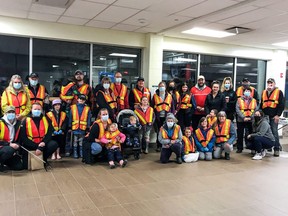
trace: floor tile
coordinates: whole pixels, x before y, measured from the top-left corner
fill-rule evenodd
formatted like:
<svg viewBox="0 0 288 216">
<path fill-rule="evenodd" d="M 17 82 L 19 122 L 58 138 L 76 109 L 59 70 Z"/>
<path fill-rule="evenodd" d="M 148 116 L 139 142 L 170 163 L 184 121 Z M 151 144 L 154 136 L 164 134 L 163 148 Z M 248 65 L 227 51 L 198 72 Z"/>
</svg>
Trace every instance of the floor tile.
<svg viewBox="0 0 288 216">
<path fill-rule="evenodd" d="M 40 197 L 41 196 L 56 195 L 60 195 L 61 193 L 61 192 L 57 184 L 53 182 L 43 182 L 43 183 L 41 182 L 36 184 L 39 192 Z"/>
<path fill-rule="evenodd" d="M 40 216 L 44 215 L 43 207 L 42 206 L 41 202 L 39 198 L 33 198 L 31 199 L 17 200 L 16 203 L 16 215 L 19 216 L 30 216 L 35 215 Z"/>
<path fill-rule="evenodd" d="M 88 195 L 93 202 L 97 207 L 103 207 L 115 205 L 117 205 L 120 203 L 106 190 L 99 190 L 97 191 L 87 192 Z"/>
<path fill-rule="evenodd" d="M 39 194 L 37 190 L 36 184 L 28 184 L 24 185 L 15 185 L 15 198 L 16 200 L 25 199 L 34 198 L 39 197 Z"/>
<path fill-rule="evenodd" d="M 79 193 L 65 194 L 64 196 L 66 200 L 67 201 L 69 206 L 72 211 L 79 211 L 83 210 L 92 209 L 96 208 L 96 207 L 89 197 L 85 192 L 81 192 Z"/>
<path fill-rule="evenodd" d="M 71 212 L 71 211 L 68 205 L 66 200 L 65 199 L 62 195 L 57 195 L 55 196 L 47 196 L 41 197 L 42 202 L 43 204 L 44 210 L 46 215 L 55 214 L 62 214 Z"/>
<path fill-rule="evenodd" d="M 6 216 L 15 216 L 16 214 L 15 202 L 13 201 L 8 201 L 4 202 L 0 202 L 0 215 L 3 216 L 1 215 Z"/>
<path fill-rule="evenodd" d="M 121 216 L 130 216 L 130 215 L 122 206 L 118 205 L 119 206 L 104 207 L 100 208 L 100 212 L 101 212 L 103 216 L 116 216 L 114 215 Z"/>
<path fill-rule="evenodd" d="M 136 202 L 138 200 L 136 196 L 137 196 L 137 194 L 131 193 L 127 188 L 123 187 L 124 188 L 113 188 L 108 190 L 112 195 L 120 204 L 131 203 Z"/>
</svg>

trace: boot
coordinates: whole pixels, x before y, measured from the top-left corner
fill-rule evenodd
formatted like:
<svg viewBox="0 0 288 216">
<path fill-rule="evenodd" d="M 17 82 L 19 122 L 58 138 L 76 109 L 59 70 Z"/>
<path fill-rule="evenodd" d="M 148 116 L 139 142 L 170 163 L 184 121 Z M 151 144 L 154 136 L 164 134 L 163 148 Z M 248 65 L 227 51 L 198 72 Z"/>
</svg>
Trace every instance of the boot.
<svg viewBox="0 0 288 216">
<path fill-rule="evenodd" d="M 146 146 L 144 152 L 144 154 L 148 154 L 149 152 L 149 144 L 150 143 L 146 142 Z"/>
<path fill-rule="evenodd" d="M 225 158 L 226 160 L 230 160 L 230 154 L 229 153 L 225 153 Z"/>
<path fill-rule="evenodd" d="M 79 146 L 79 154 L 80 158 L 83 158 L 82 146 Z"/>
<path fill-rule="evenodd" d="M 76 159 L 78 159 L 78 156 L 77 147 L 73 147 L 73 157 Z"/>
</svg>

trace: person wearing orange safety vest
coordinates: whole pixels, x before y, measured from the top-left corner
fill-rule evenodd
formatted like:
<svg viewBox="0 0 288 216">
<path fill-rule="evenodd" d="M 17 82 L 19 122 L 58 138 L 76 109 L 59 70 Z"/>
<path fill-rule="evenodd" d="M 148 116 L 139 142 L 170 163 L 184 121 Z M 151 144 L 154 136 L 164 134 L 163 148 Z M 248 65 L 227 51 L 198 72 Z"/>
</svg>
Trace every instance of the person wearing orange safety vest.
<svg viewBox="0 0 288 216">
<path fill-rule="evenodd" d="M 78 94 L 77 104 L 75 104 L 71 105 L 69 115 L 69 128 L 71 128 L 71 131 L 73 135 L 73 156 L 76 160 L 79 156 L 81 158 L 83 157 L 83 153 L 82 149 L 83 145 L 83 140 L 87 131 L 88 131 L 90 126 L 91 120 L 91 111 L 89 106 L 85 104 L 86 100 L 86 96 L 82 94 L 80 94 L 79 96 Z"/>
<path fill-rule="evenodd" d="M 242 82 L 242 86 L 238 87 L 236 91 L 237 98 L 241 97 L 242 95 L 243 97 L 244 92 L 247 87 L 250 87 L 251 89 L 251 98 L 252 96 L 255 100 L 256 98 L 257 103 L 259 103 L 259 98 L 258 93 L 256 89 L 254 87 L 250 86 L 250 82 L 248 78 L 243 78 Z"/>
<path fill-rule="evenodd" d="M 116 117 L 117 105 L 116 99 L 114 94 L 110 87 L 111 83 L 111 82 L 110 78 L 106 77 L 103 77 L 101 81 L 101 86 L 97 86 L 99 87 L 99 89 L 96 93 L 96 103 L 98 107 L 98 110 L 105 108 L 108 110 L 110 119 L 114 122 Z"/>
<path fill-rule="evenodd" d="M 217 116 L 218 112 L 216 109 L 213 109 L 209 112 L 211 113 L 206 116 L 207 120 L 207 125 L 208 123 L 207 127 L 209 128 L 212 128 L 214 124 L 215 124 L 217 120 Z"/>
<path fill-rule="evenodd" d="M 128 94 L 128 90 L 127 86 L 121 83 L 122 79 L 122 75 L 120 72 L 116 72 L 114 76 L 115 80 L 115 82 L 113 83 L 111 83 L 110 87 L 112 91 L 113 92 L 116 99 L 117 107 L 117 113 L 124 109 L 129 109 Z"/>
<path fill-rule="evenodd" d="M 186 127 L 184 131 L 184 135 L 182 138 L 182 160 L 186 162 L 186 163 L 190 162 L 194 162 L 198 161 L 199 156 L 199 152 L 197 150 L 194 140 L 192 132 L 193 131 L 192 127 Z"/>
<path fill-rule="evenodd" d="M 15 108 L 16 118 L 17 120 L 21 120 L 25 118 L 29 113 L 31 109 L 31 104 L 29 95 L 24 86 L 21 76 L 17 75 L 13 75 L 10 82 L 8 87 L 6 88 L 2 94 L 1 101 L 1 105 L 2 113 L 6 108 L 8 106 L 14 106 Z"/>
<path fill-rule="evenodd" d="M 225 152 L 225 158 L 226 160 L 230 160 L 230 154 L 232 150 L 233 152 L 233 144 L 236 139 L 236 131 L 233 122 L 230 121 L 232 120 L 227 119 L 226 113 L 224 111 L 220 111 L 217 115 L 217 121 L 215 125 L 214 126 L 214 131 L 216 138 L 216 140 L 213 154 L 214 158 L 219 159 L 220 159 L 223 151 Z"/>
<path fill-rule="evenodd" d="M 250 87 L 247 87 L 244 92 L 244 95 L 237 99 L 236 107 L 237 121 L 237 138 L 238 136 L 237 143 L 237 149 L 236 153 L 242 153 L 243 149 L 243 138 L 245 127 L 248 131 L 248 133 L 245 137 L 245 143 L 247 143 L 247 135 L 252 133 L 252 123 L 254 120 L 254 116 L 255 112 L 259 109 L 256 99 L 254 99 L 251 95 L 252 91 Z"/>
<path fill-rule="evenodd" d="M 8 169 L 15 170 L 19 170 L 23 169 L 23 167 L 21 159 L 19 155 L 15 154 L 19 148 L 20 147 L 19 142 L 19 134 L 21 122 L 20 121 L 16 119 L 15 108 L 14 106 L 7 106 L 4 112 L 4 116 L 0 119 L 0 172 L 4 172 Z"/>
<path fill-rule="evenodd" d="M 206 117 L 202 117 L 199 121 L 198 127 L 195 131 L 194 136 L 195 143 L 199 152 L 199 160 L 205 160 L 209 161 L 212 160 L 212 154 L 215 143 L 216 138 L 214 132 L 214 130 L 209 127 L 208 126 L 207 118 Z"/>
<path fill-rule="evenodd" d="M 276 157 L 278 157 L 280 153 L 281 148 L 279 140 L 278 128 L 279 118 L 282 114 L 284 110 L 285 106 L 285 98 L 283 93 L 280 89 L 276 87 L 276 83 L 274 78 L 269 78 L 267 81 L 267 88 L 262 92 L 262 96 L 260 105 L 260 109 L 264 112 L 265 115 L 269 116 L 269 123 L 271 127 L 272 132 L 275 138 L 274 155 Z M 255 115 L 261 116 L 260 115 L 260 114 L 256 112 Z"/>
<path fill-rule="evenodd" d="M 30 151 L 35 151 L 34 154 L 38 156 L 43 155 L 43 160 L 47 163 L 44 163 L 44 168 L 49 168 L 50 166 L 47 160 L 49 156 L 51 156 L 53 152 L 55 152 L 59 145 L 53 140 L 52 141 L 52 136 L 54 129 L 50 120 L 50 119 L 43 115 L 43 110 L 42 106 L 38 103 L 33 103 L 31 110 L 31 115 L 30 115 L 22 121 L 21 127 L 20 131 L 21 143 L 24 147 Z M 28 152 L 23 150 L 22 155 L 23 165 L 24 169 L 28 169 Z"/>
<path fill-rule="evenodd" d="M 57 151 L 53 153 L 51 159 L 53 160 L 57 159 L 61 159 L 60 153 L 65 153 L 65 139 L 68 126 L 68 118 L 66 114 L 66 112 L 62 111 L 61 110 L 62 101 L 59 99 L 54 99 L 52 102 L 52 110 L 45 114 L 51 120 L 54 130 L 52 135 L 52 139 L 58 143 L 58 147 Z"/>
<path fill-rule="evenodd" d="M 137 116 L 142 127 L 141 128 L 139 132 L 140 144 L 142 147 L 142 149 L 143 153 L 147 154 L 149 150 L 150 134 L 154 120 L 155 120 L 155 116 L 153 108 L 149 106 L 148 98 L 144 96 L 144 97 L 141 98 L 140 105 L 138 105 L 134 111 Z"/>
<path fill-rule="evenodd" d="M 137 83 L 134 89 L 131 90 L 129 94 L 129 105 L 131 110 L 133 110 L 140 104 L 141 98 L 145 96 L 145 97 L 149 98 L 148 99 L 149 104 L 151 101 L 151 94 L 149 89 L 144 86 L 144 81 L 145 81 L 143 77 L 139 77 L 137 80 Z"/>
<path fill-rule="evenodd" d="M 158 138 L 159 131 L 160 129 L 163 125 L 168 112 L 174 113 L 175 112 L 174 107 L 174 103 L 172 95 L 167 92 L 166 89 L 166 84 L 165 82 L 161 82 L 158 84 L 158 88 L 153 96 L 151 103 L 151 107 L 155 108 L 154 109 L 155 117 L 156 115 L 155 122 L 157 127 L 156 132 L 157 132 L 157 136 Z M 160 152 L 161 146 L 157 138 L 156 144 L 157 142 L 157 147 L 156 151 L 159 152 Z"/>
<path fill-rule="evenodd" d="M 37 102 L 42 105 L 44 111 L 48 111 L 49 109 L 49 94 L 47 90 L 44 85 L 39 84 L 39 75 L 36 73 L 34 72 L 29 75 L 29 83 L 27 86 L 27 91 L 29 92 L 31 104 Z"/>
<path fill-rule="evenodd" d="M 181 152 L 182 150 L 182 133 L 181 128 L 177 123 L 176 125 L 177 120 L 173 114 L 168 112 L 165 123 L 160 129 L 160 132 L 158 136 L 159 141 L 162 145 L 161 153 L 160 158 L 161 163 L 168 163 L 172 153 L 174 152 L 176 155 L 176 163 L 181 164 L 182 164 Z"/>
</svg>

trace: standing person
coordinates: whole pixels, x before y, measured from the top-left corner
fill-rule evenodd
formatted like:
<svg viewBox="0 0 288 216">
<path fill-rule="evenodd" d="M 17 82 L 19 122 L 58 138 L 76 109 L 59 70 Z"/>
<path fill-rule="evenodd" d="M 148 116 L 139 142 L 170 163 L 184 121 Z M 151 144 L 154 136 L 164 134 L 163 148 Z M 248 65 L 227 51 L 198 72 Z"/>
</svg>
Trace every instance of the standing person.
<svg viewBox="0 0 288 216">
<path fill-rule="evenodd" d="M 142 97 L 146 96 L 148 99 L 149 104 L 151 101 L 151 94 L 149 89 L 145 87 L 144 79 L 143 77 L 139 77 L 137 80 L 137 83 L 134 89 L 131 90 L 129 94 L 129 103 L 130 109 L 134 110 L 140 103 Z"/>
<path fill-rule="evenodd" d="M 17 75 L 13 75 L 11 78 L 9 85 L 4 91 L 1 98 L 1 107 L 3 112 L 5 110 L 7 106 L 14 106 L 15 108 L 16 118 L 17 120 L 21 120 L 25 118 L 29 113 L 31 109 L 31 104 L 29 94 L 26 90 L 22 81 L 22 80 L 21 76 Z"/>
<path fill-rule="evenodd" d="M 181 154 L 182 146 L 182 134 L 181 127 L 175 122 L 177 121 L 175 117 L 172 113 L 169 113 L 166 118 L 165 124 L 161 127 L 160 132 L 158 136 L 159 141 L 162 145 L 161 153 L 160 158 L 161 163 L 168 163 L 172 153 L 174 152 L 176 155 L 176 163 L 181 164 L 182 164 Z"/>
<path fill-rule="evenodd" d="M 193 121 L 192 122 L 192 126 L 194 130 L 196 130 L 198 125 L 199 121 L 202 117 L 206 117 L 205 108 L 204 110 L 205 105 L 205 101 L 207 96 L 211 91 L 211 88 L 205 85 L 205 77 L 202 75 L 201 74 L 198 78 L 197 83 L 194 87 L 192 87 L 190 91 L 193 96 L 194 96 L 197 106 L 195 111 L 193 115 L 192 116 Z"/>
<path fill-rule="evenodd" d="M 73 156 L 76 160 L 78 157 L 82 158 L 83 156 L 83 140 L 85 136 L 87 130 L 89 129 L 91 121 L 91 111 L 89 106 L 85 104 L 86 100 L 86 96 L 84 94 L 80 94 L 78 97 L 77 104 L 75 104 L 71 105 L 71 109 L 69 115 L 69 126 L 72 130 L 73 136 Z M 79 151 L 79 156 L 78 154 Z"/>
<path fill-rule="evenodd" d="M 214 149 L 214 158 L 218 159 L 221 158 L 222 151 L 226 152 L 225 153 L 225 158 L 226 160 L 230 160 L 230 154 L 232 150 L 233 152 L 233 144 L 236 139 L 236 131 L 234 125 L 231 121 L 232 120 L 227 119 L 226 114 L 224 111 L 220 111 L 217 116 L 217 121 L 214 127 L 214 131 L 216 136 L 216 141 Z"/>
<path fill-rule="evenodd" d="M 110 87 L 112 90 L 116 99 L 117 106 L 117 110 L 116 114 L 118 114 L 121 110 L 125 109 L 129 109 L 128 94 L 128 90 L 127 86 L 121 83 L 122 79 L 122 75 L 120 72 L 116 72 L 114 76 L 115 80 L 115 83 L 111 83 Z"/>
<path fill-rule="evenodd" d="M 193 95 L 189 92 L 188 85 L 185 83 L 183 83 L 180 87 L 180 92 L 179 90 L 180 96 L 180 102 L 178 107 L 177 108 L 176 112 L 176 116 L 178 120 L 178 123 L 181 127 L 182 131 L 184 131 L 184 128 L 189 127 L 193 124 L 191 124 L 192 118 L 192 114 L 193 114 L 196 107 L 195 99 L 194 99 Z"/>
<path fill-rule="evenodd" d="M 173 112 L 174 114 L 180 102 L 180 95 L 177 89 L 177 87 L 175 81 L 171 80 L 168 85 L 168 87 L 167 91 L 170 95 L 171 94 L 173 101 L 173 105 L 172 110 L 174 110 L 174 112 Z"/>
<path fill-rule="evenodd" d="M 220 91 L 220 85 L 219 81 L 213 81 L 212 84 L 212 91 L 211 93 L 207 95 L 205 102 L 205 109 L 206 115 L 208 115 L 212 109 L 216 109 L 218 112 L 222 111 L 226 111 L 226 100 L 224 96 Z"/>
<path fill-rule="evenodd" d="M 141 127 L 139 135 L 140 141 L 142 147 L 142 151 L 146 154 L 148 154 L 149 150 L 150 134 L 151 128 L 152 130 L 152 125 L 155 119 L 155 115 L 152 107 L 149 106 L 148 98 L 144 96 L 143 98 L 142 96 L 140 103 L 136 108 L 134 111 L 137 116 L 142 127 Z"/>
<path fill-rule="evenodd" d="M 205 117 L 202 117 L 199 122 L 198 128 L 195 132 L 194 137 L 195 143 L 199 152 L 199 160 L 205 160 L 209 161 L 212 160 L 212 154 L 215 143 L 216 138 L 213 129 L 208 127 L 207 120 Z"/>
<path fill-rule="evenodd" d="M 245 89 L 244 94 L 244 95 L 239 98 L 238 99 L 236 104 L 237 122 L 237 149 L 236 153 L 242 153 L 243 149 L 243 137 L 245 128 L 249 131 L 247 135 L 252 133 L 252 123 L 254 120 L 254 116 L 255 112 L 257 109 L 257 103 L 256 99 L 252 98 L 251 95 L 251 88 L 249 87 Z M 247 137 L 245 137 L 245 143 L 248 143 L 246 142 Z"/>
<path fill-rule="evenodd" d="M 255 121 L 253 125 L 253 133 L 249 134 L 247 137 L 248 140 L 251 140 L 251 150 L 255 150 L 256 154 L 251 158 L 254 160 L 261 160 L 266 154 L 266 149 L 271 149 L 275 144 L 275 139 L 271 130 L 271 128 L 263 112 L 264 111 L 261 111 L 257 113 L 259 115 L 255 115 Z"/>
<path fill-rule="evenodd" d="M 43 160 L 47 163 L 44 163 L 44 167 L 46 168 L 50 166 L 47 160 L 58 147 L 58 145 L 52 138 L 52 134 L 54 130 L 50 120 L 43 115 L 43 111 L 42 106 L 38 103 L 33 103 L 31 110 L 31 115 L 22 121 L 21 128 L 20 132 L 21 142 L 24 147 L 30 151 L 35 151 L 34 153 L 38 156 L 43 155 Z M 26 169 L 28 168 L 28 152 L 23 151 L 22 156 L 23 164 L 23 168 Z"/>
<path fill-rule="evenodd" d="M 279 157 L 280 144 L 279 139 L 278 128 L 279 118 L 282 114 L 283 111 L 285 107 L 285 99 L 283 93 L 276 85 L 275 79 L 271 78 L 270 77 L 267 81 L 267 86 L 266 90 L 263 90 L 261 100 L 260 108 L 264 113 L 265 115 L 269 116 L 269 123 L 271 127 L 272 132 L 275 138 L 274 155 L 275 157 Z M 256 114 L 259 116 L 259 113 Z"/>
<path fill-rule="evenodd" d="M 61 159 L 60 153 L 64 153 L 65 151 L 65 137 L 68 126 L 68 118 L 65 112 L 61 111 L 61 107 L 62 101 L 59 99 L 54 99 L 52 102 L 52 109 L 50 112 L 46 113 L 46 116 L 51 120 L 54 130 L 52 135 L 52 139 L 57 142 L 58 146 L 57 150 L 52 155 L 51 159 L 53 160 L 57 159 Z"/>
<path fill-rule="evenodd" d="M 197 151 L 195 143 L 192 132 L 192 127 L 188 127 L 184 129 L 184 134 L 182 137 L 182 157 L 183 161 L 187 163 L 191 162 L 195 162 L 198 161 L 199 156 L 199 152 Z"/>
<path fill-rule="evenodd" d="M 256 89 L 254 87 L 250 86 L 250 82 L 248 78 L 243 78 L 242 82 L 242 86 L 238 87 L 236 91 L 237 98 L 241 97 L 244 93 L 244 90 L 248 87 L 252 88 L 251 89 L 251 98 L 252 96 L 255 100 L 256 98 L 257 103 L 259 103 L 259 98 L 258 93 Z"/>
<path fill-rule="evenodd" d="M 236 111 L 235 108 L 236 103 L 237 99 L 237 96 L 234 90 L 233 89 L 233 85 L 232 78 L 230 77 L 225 77 L 222 83 L 221 87 L 221 91 L 224 96 L 226 101 L 227 107 L 226 112 L 228 120 L 229 118 L 233 123 L 234 117 L 234 115 Z"/>
<path fill-rule="evenodd" d="M 19 142 L 19 134 L 21 122 L 20 121 L 16 119 L 15 108 L 14 106 L 7 106 L 5 110 L 4 111 L 4 115 L 0 120 L 0 172 L 2 172 L 9 168 L 9 169 L 14 170 L 19 170 L 23 169 L 23 167 L 21 159 L 19 155 L 15 154 L 16 152 L 19 148 L 20 147 Z"/>
<path fill-rule="evenodd" d="M 157 128 L 157 137 L 158 137 L 159 131 L 160 129 L 163 125 L 167 115 L 168 112 L 174 113 L 175 110 L 172 108 L 174 108 L 172 95 L 167 92 L 166 90 L 166 86 L 165 82 L 161 82 L 158 84 L 158 88 L 153 96 L 151 104 L 151 107 L 155 108 L 154 109 L 155 116 L 156 116 L 155 120 Z M 157 147 L 156 151 L 159 152 L 160 152 L 161 145 L 159 142 L 158 138 L 157 139 Z"/>
<path fill-rule="evenodd" d="M 28 86 L 27 86 L 30 97 L 30 100 L 32 104 L 36 102 L 37 102 L 42 106 L 44 111 L 48 111 L 49 109 L 49 94 L 47 90 L 43 84 L 42 86 L 39 82 L 39 75 L 36 73 L 34 72 L 29 75 L 29 81 Z"/>
</svg>

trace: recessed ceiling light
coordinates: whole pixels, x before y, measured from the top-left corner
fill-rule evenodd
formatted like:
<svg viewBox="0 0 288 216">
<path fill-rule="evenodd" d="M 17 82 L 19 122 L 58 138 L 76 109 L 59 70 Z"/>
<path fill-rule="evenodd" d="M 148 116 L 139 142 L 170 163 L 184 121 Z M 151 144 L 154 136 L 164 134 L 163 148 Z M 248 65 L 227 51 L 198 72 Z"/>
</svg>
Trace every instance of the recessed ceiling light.
<svg viewBox="0 0 288 216">
<path fill-rule="evenodd" d="M 211 37 L 221 38 L 231 36 L 236 35 L 235 33 L 231 33 L 223 31 L 214 30 L 202 28 L 196 27 L 189 30 L 183 31 L 182 32 L 182 33 L 189 34 L 204 36 Z"/>
<path fill-rule="evenodd" d="M 284 41 L 286 42 L 273 43 L 272 45 L 283 47 L 288 47 L 288 41 Z"/>
</svg>

